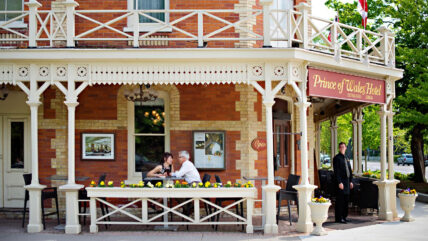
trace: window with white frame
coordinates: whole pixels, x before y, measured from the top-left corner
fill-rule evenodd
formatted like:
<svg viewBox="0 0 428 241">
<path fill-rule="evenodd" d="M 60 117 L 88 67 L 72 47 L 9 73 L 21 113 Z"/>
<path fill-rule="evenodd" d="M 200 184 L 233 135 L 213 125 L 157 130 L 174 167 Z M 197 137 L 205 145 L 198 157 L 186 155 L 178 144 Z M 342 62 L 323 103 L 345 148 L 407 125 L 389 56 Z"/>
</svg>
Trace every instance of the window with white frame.
<svg viewBox="0 0 428 241">
<path fill-rule="evenodd" d="M 134 181 L 141 180 L 141 172 L 146 172 L 150 170 L 160 163 L 163 153 L 169 150 L 169 119 L 168 121 L 169 103 L 167 93 L 159 91 L 157 99 L 153 101 L 137 102 L 130 102 L 128 106 L 128 138 L 128 165 L 129 167 L 128 178 Z"/>
<path fill-rule="evenodd" d="M 3 13 L 0 14 L 0 23 L 8 21 L 12 19 L 22 14 L 20 13 L 8 13 L 4 11 L 22 11 L 24 7 L 24 1 L 22 0 L 0 0 L 0 9 Z M 23 19 L 20 19 L 10 23 L 5 27 L 26 27 L 27 25 L 23 23 Z"/>
<path fill-rule="evenodd" d="M 273 47 L 286 47 L 287 45 L 287 41 L 275 41 L 275 39 L 283 39 L 287 37 L 288 36 L 284 36 L 283 32 L 288 32 L 286 31 L 281 31 L 281 29 L 286 29 L 287 25 L 287 21 L 288 21 L 285 10 L 292 10 L 293 8 L 293 0 L 274 0 L 272 4 L 270 9 L 273 11 L 272 14 L 273 18 L 275 18 L 278 23 L 278 24 L 271 20 L 271 23 L 272 43 L 271 43 Z"/>
<path fill-rule="evenodd" d="M 141 32 L 152 31 L 164 25 L 153 19 L 156 19 L 162 22 L 169 23 L 169 14 L 165 12 L 154 12 L 152 13 L 144 13 L 151 17 L 144 16 L 140 14 L 139 17 L 139 28 Z M 142 10 L 169 10 L 169 0 L 128 0 L 128 8 L 133 10 L 137 9 Z M 168 27 L 158 31 L 161 32 L 170 32 L 172 28 Z M 132 22 L 128 22 L 128 27 L 134 26 Z M 132 21 L 131 18 L 128 18 L 128 21 Z M 127 28 L 128 31 L 131 31 L 131 28 Z"/>
</svg>

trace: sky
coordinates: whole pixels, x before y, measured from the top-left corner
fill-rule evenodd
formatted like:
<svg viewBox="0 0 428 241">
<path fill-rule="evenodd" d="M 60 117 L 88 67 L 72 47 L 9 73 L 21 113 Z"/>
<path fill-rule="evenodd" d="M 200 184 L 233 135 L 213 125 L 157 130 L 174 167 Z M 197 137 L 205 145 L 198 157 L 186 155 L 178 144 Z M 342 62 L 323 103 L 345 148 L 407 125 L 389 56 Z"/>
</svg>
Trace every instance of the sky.
<svg viewBox="0 0 428 241">
<path fill-rule="evenodd" d="M 327 1 L 325 0 L 312 0 L 312 15 L 327 19 L 333 19 L 335 15 L 335 12 L 332 10 L 327 8 L 324 4 Z M 342 2 L 354 2 L 354 0 L 339 0 Z"/>
</svg>

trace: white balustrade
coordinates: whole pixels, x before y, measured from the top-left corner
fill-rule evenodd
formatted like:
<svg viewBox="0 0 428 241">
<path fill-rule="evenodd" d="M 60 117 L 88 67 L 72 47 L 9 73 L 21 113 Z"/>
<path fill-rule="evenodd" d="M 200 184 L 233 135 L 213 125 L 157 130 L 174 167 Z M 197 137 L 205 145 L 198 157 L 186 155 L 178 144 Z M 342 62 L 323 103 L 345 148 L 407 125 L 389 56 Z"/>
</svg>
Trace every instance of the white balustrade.
<svg viewBox="0 0 428 241">
<path fill-rule="evenodd" d="M 126 41 L 130 46 L 139 47 L 140 41 L 194 41 L 198 47 L 203 47 L 205 42 L 214 41 L 228 41 L 232 42 L 243 41 L 263 41 L 269 45 L 273 42 L 285 42 L 287 47 L 293 47 L 293 43 L 298 44 L 302 48 L 334 55 L 339 62 L 341 58 L 355 59 L 367 63 L 383 64 L 391 67 L 395 66 L 395 39 L 393 34 L 385 28 L 381 28 L 378 33 L 310 15 L 305 4 L 297 7 L 302 11 L 271 9 L 270 8 L 242 10 L 235 9 L 191 10 L 168 9 L 164 10 L 75 10 L 75 5 L 68 7 L 65 11 L 53 10 L 39 10 L 35 4 L 29 11 L 0 11 L 0 14 L 18 14 L 11 19 L 0 23 L 0 47 L 16 46 L 21 42 L 27 42 L 30 47 L 43 46 L 53 47 L 54 41 L 66 41 L 68 47 L 73 47 L 77 41 L 87 42 Z M 268 21 L 273 28 L 265 28 L 263 34 L 245 26 L 253 26 L 261 16 Z M 141 17 L 151 20 L 153 25 L 150 30 L 142 31 L 139 21 Z M 18 23 L 28 25 L 30 31 L 24 31 L 11 27 Z M 162 13 L 166 16 L 164 21 L 151 16 L 152 13 Z M 34 21 L 35 23 L 23 23 L 26 21 Z"/>
<path fill-rule="evenodd" d="M 91 219 L 90 232 L 98 232 L 98 224 L 126 225 L 238 225 L 236 224 L 246 225 L 246 233 L 253 233 L 253 227 L 252 220 L 254 205 L 254 200 L 257 196 L 257 188 L 146 188 L 92 187 L 86 188 L 90 202 L 90 211 Z M 159 198 L 177 198 L 186 199 L 186 201 L 181 201 L 175 206 L 170 207 L 165 205 L 158 201 Z M 211 202 L 211 198 L 237 198 L 232 203 L 224 207 L 218 206 L 215 202 Z M 241 216 L 229 210 L 241 203 L 246 203 L 246 215 Z M 96 202 L 102 203 L 110 208 L 108 213 L 98 218 Z M 180 212 L 179 209 L 193 202 L 193 215 Z M 149 204 L 162 208 L 163 212 L 149 216 Z M 141 211 L 138 216 L 125 209 L 134 206 L 141 202 Z M 200 211 L 200 203 L 205 204 L 212 209 L 211 213 L 202 215 Z M 127 197 L 130 202 L 118 206 L 109 202 L 118 198 L 122 200 Z M 232 218 L 224 219 L 220 218 L 218 221 L 214 218 L 221 214 L 227 214 Z M 170 213 L 175 214 L 175 220 L 163 219 Z M 120 218 L 114 219 L 114 214 L 122 214 Z M 105 218 L 113 217 L 110 222 Z M 107 201 L 103 198 L 108 198 Z"/>
</svg>

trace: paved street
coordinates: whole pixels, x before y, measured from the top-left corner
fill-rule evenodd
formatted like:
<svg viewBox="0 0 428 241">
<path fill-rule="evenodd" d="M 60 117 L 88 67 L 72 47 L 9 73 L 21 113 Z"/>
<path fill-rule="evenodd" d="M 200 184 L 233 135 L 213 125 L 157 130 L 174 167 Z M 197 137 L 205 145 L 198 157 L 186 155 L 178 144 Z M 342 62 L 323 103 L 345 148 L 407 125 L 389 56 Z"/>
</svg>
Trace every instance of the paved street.
<svg viewBox="0 0 428 241">
<path fill-rule="evenodd" d="M 394 171 L 396 171 L 407 174 L 412 173 L 414 172 L 413 167 L 413 165 L 407 166 L 408 165 L 402 166 L 403 165 L 398 166 L 397 164 L 394 164 Z M 369 169 L 373 171 L 378 169 L 379 171 L 380 169 L 380 162 L 373 161 L 369 161 L 367 165 Z M 428 167 L 425 167 L 426 169 L 425 175 L 428 180 Z M 364 164 L 365 164 L 364 160 L 363 163 Z"/>
</svg>

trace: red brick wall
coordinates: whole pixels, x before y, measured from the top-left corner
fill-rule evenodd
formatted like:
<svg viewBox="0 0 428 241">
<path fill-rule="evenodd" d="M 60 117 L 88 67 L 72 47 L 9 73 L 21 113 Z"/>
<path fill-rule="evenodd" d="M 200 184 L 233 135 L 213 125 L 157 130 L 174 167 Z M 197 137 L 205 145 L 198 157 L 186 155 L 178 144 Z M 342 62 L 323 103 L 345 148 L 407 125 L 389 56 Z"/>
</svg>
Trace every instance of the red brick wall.
<svg viewBox="0 0 428 241">
<path fill-rule="evenodd" d="M 180 120 L 215 120 L 236 121 L 240 121 L 240 113 L 235 110 L 235 103 L 240 100 L 240 93 L 235 90 L 235 85 L 211 85 L 205 88 L 200 85 L 179 85 L 177 87 L 180 93 Z"/>
<path fill-rule="evenodd" d="M 56 114 L 55 109 L 52 108 L 51 103 L 52 99 L 55 99 L 56 95 L 56 91 L 54 88 L 50 87 L 43 93 L 43 118 L 46 119 L 54 119 L 56 118 Z"/>
<path fill-rule="evenodd" d="M 87 87 L 79 96 L 78 100 L 79 104 L 76 109 L 76 120 L 117 120 L 117 99 L 118 89 L 122 86 L 118 85 L 104 85 L 102 86 L 97 86 Z"/>
<path fill-rule="evenodd" d="M 55 174 L 56 174 L 56 170 L 52 168 L 51 159 L 56 157 L 56 150 L 51 148 L 51 142 L 56 136 L 55 129 L 38 129 L 38 143 L 39 161 L 38 159 L 39 165 L 39 175 L 41 184 L 45 184 L 50 186 L 51 181 L 47 178 Z"/>
<path fill-rule="evenodd" d="M 83 182 L 78 182 L 85 185 L 89 185 L 91 180 L 98 181 L 100 175 L 106 172 L 106 181 L 114 181 L 114 186 L 119 186 L 120 182 L 127 179 L 128 162 L 127 159 L 128 152 L 127 151 L 127 130 L 106 130 L 102 131 L 98 130 L 88 130 L 76 129 L 75 142 L 76 149 L 75 156 L 75 160 L 76 176 L 85 176 L 90 178 Z M 85 160 L 81 159 L 81 133 L 115 133 L 115 161 Z"/>
</svg>

